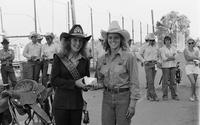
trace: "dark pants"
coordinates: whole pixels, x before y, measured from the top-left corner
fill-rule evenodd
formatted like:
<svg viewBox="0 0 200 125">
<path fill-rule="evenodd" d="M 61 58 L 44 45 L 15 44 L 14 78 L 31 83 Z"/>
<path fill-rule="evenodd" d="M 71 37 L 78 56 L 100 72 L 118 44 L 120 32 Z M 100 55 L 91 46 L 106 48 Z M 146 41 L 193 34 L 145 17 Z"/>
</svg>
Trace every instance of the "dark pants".
<svg viewBox="0 0 200 125">
<path fill-rule="evenodd" d="M 14 87 L 16 85 L 17 81 L 13 67 L 14 66 L 6 66 L 2 65 L 1 68 L 1 72 L 3 83 L 4 84 L 8 84 L 8 77 L 10 79 L 12 87 L 13 86 Z"/>
<path fill-rule="evenodd" d="M 153 98 L 157 97 L 155 90 L 154 83 L 156 72 L 155 67 L 155 63 L 146 63 L 145 66 L 146 79 L 147 85 L 147 97 L 149 97 Z"/>
<path fill-rule="evenodd" d="M 168 97 L 168 85 L 171 91 L 171 95 L 172 97 L 176 97 L 177 96 L 176 91 L 176 85 L 175 80 L 176 68 L 174 67 L 170 67 L 172 68 L 164 68 L 162 69 L 163 75 L 162 89 L 163 91 L 163 97 Z"/>
<path fill-rule="evenodd" d="M 54 113 L 55 121 L 56 125 L 81 125 L 82 114 L 82 110 L 70 110 L 58 109 L 54 109 Z"/>
<path fill-rule="evenodd" d="M 40 61 L 32 62 L 34 61 L 29 61 L 26 63 L 22 65 L 24 65 L 23 68 L 23 78 L 26 79 L 31 79 L 36 81 L 39 82 L 39 78 L 41 66 L 41 62 Z"/>
<path fill-rule="evenodd" d="M 0 113 L 0 125 L 9 125 L 11 123 L 12 119 L 9 109 L 8 109 L 2 113 Z"/>
</svg>

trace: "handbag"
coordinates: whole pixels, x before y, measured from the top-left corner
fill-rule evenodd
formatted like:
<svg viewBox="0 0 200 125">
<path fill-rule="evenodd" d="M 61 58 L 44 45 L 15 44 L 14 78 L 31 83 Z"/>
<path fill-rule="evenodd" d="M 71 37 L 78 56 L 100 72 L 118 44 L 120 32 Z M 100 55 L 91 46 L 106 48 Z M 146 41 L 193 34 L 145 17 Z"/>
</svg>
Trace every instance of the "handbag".
<svg viewBox="0 0 200 125">
<path fill-rule="evenodd" d="M 60 58 L 61 61 L 68 70 L 74 79 L 77 80 L 81 78 L 79 73 L 77 69 L 76 68 L 76 67 L 70 60 L 65 57 L 66 58 L 61 58 L 59 54 L 55 54 Z M 89 113 L 87 109 L 87 103 L 84 99 L 83 112 L 84 116 L 83 117 L 83 122 L 84 124 L 88 124 L 89 122 Z"/>
</svg>

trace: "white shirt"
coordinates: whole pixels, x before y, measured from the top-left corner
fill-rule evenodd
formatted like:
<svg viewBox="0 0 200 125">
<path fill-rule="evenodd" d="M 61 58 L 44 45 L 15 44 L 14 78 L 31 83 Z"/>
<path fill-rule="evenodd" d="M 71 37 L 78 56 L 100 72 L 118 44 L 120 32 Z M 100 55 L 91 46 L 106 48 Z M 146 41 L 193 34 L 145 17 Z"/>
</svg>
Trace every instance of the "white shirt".
<svg viewBox="0 0 200 125">
<path fill-rule="evenodd" d="M 177 54 L 176 48 L 173 46 L 172 46 L 169 48 L 168 48 L 164 45 L 160 50 L 162 65 L 162 67 L 165 68 L 176 67 L 176 61 L 175 60 L 169 61 L 167 61 L 168 58 L 172 56 L 174 56 L 174 58 Z"/>
<path fill-rule="evenodd" d="M 23 52 L 23 56 L 27 58 L 29 60 L 32 56 L 36 56 L 38 58 L 42 57 L 41 56 L 41 51 L 42 45 L 38 43 L 35 43 L 35 44 L 32 42 L 28 43 L 25 47 Z"/>
<path fill-rule="evenodd" d="M 60 50 L 60 46 L 59 46 L 55 43 L 53 43 L 49 45 L 46 43 L 43 45 L 42 46 L 42 50 L 41 55 L 42 57 L 45 56 L 45 59 L 53 59 L 53 56 L 54 54 L 59 52 Z"/>
</svg>

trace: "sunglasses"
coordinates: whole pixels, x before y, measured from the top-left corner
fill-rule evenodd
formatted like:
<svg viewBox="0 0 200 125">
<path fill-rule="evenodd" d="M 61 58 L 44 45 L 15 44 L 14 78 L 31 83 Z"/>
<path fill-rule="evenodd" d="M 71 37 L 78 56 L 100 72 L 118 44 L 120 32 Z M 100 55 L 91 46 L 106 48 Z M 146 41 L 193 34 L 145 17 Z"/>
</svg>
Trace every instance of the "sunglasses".
<svg viewBox="0 0 200 125">
<path fill-rule="evenodd" d="M 189 45 L 194 44 L 194 42 L 190 42 L 192 43 L 188 43 Z"/>
</svg>

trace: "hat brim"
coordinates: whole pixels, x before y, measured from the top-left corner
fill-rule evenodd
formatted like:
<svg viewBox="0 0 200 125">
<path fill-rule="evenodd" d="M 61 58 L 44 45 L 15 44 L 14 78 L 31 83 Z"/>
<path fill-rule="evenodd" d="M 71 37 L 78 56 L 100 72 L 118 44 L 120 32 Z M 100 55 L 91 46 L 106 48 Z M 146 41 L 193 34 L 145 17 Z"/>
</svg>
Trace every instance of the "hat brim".
<svg viewBox="0 0 200 125">
<path fill-rule="evenodd" d="M 101 31 L 101 37 L 102 35 L 103 39 L 107 39 L 107 35 L 110 33 L 115 33 L 119 34 L 124 38 L 125 42 L 127 42 L 131 39 L 130 38 L 127 31 L 123 30 L 107 31 L 109 32 L 102 30 Z"/>
<path fill-rule="evenodd" d="M 1 44 L 9 44 L 9 42 L 1 42 Z"/>
<path fill-rule="evenodd" d="M 76 37 L 82 39 L 83 39 L 84 42 L 88 42 L 90 40 L 91 36 L 92 35 L 88 36 L 80 35 L 71 34 L 63 32 L 62 34 L 61 32 L 60 39 L 64 38 L 68 39 L 69 38 Z"/>
</svg>

